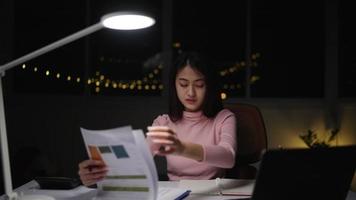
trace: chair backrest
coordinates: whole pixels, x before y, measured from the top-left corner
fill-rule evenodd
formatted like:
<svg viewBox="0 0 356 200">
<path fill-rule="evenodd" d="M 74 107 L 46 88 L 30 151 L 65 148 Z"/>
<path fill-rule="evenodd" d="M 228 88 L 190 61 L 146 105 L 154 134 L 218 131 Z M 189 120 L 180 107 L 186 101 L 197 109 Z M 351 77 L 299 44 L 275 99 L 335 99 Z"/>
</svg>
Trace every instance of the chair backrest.
<svg viewBox="0 0 356 200">
<path fill-rule="evenodd" d="M 258 162 L 260 160 L 263 153 L 267 148 L 267 135 L 263 117 L 258 107 L 254 105 L 245 103 L 236 103 L 232 104 L 225 104 L 224 107 L 235 113 L 236 117 L 237 150 L 236 153 L 236 163 L 234 168 L 229 171 L 239 170 L 237 168 Z"/>
</svg>

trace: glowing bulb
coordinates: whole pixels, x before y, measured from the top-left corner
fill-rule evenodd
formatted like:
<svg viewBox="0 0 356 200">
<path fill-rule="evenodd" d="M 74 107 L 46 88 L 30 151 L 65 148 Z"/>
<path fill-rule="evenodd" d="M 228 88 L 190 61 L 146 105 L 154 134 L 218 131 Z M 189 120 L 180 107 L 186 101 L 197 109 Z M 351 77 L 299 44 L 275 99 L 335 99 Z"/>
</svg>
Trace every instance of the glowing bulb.
<svg viewBox="0 0 356 200">
<path fill-rule="evenodd" d="M 109 14 L 102 17 L 102 23 L 105 27 L 113 29 L 122 30 L 130 30 L 146 28 L 155 24 L 155 20 L 153 18 L 136 13 L 124 12 L 117 12 L 115 13 Z"/>
<path fill-rule="evenodd" d="M 221 99 L 224 100 L 227 98 L 227 94 L 223 92 L 221 94 Z"/>
</svg>

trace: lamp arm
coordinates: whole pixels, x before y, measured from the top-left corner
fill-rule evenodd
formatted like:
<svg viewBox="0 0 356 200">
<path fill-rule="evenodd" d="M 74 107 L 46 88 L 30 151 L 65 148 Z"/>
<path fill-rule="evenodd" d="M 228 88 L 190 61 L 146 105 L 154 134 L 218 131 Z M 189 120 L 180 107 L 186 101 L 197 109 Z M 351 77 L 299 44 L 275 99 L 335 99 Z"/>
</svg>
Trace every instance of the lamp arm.
<svg viewBox="0 0 356 200">
<path fill-rule="evenodd" d="M 27 61 L 31 59 L 39 56 L 52 50 L 62 46 L 80 38 L 99 30 L 104 27 L 100 22 L 75 33 L 41 48 L 28 54 L 21 57 L 15 60 L 0 66 L 0 138 L 1 152 L 4 183 L 5 193 L 7 195 L 7 199 L 12 200 L 16 200 L 19 198 L 16 192 L 13 192 L 11 175 L 11 171 L 9 155 L 8 142 L 6 129 L 6 125 L 4 105 L 3 91 L 2 82 L 2 78 L 6 70 L 16 66 Z"/>
<path fill-rule="evenodd" d="M 1 74 L 6 71 L 6 70 L 16 66 L 25 62 L 31 59 L 39 56 L 50 51 L 69 43 L 94 32 L 99 30 L 104 27 L 101 22 L 98 23 L 90 26 L 84 29 L 57 41 L 50 44 L 32 52 L 10 62 L 0 66 L 0 72 Z"/>
</svg>

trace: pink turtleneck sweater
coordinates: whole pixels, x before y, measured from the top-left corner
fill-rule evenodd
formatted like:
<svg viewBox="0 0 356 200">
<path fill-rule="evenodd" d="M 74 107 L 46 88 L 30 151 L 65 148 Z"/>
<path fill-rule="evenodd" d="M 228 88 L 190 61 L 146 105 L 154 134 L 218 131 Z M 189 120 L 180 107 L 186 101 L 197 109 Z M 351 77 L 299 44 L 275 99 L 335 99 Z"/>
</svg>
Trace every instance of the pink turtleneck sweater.
<svg viewBox="0 0 356 200">
<path fill-rule="evenodd" d="M 236 131 L 235 116 L 231 111 L 224 109 L 217 114 L 215 118 L 209 119 L 201 112 L 188 112 L 184 111 L 182 119 L 176 122 L 171 121 L 168 115 L 161 115 L 156 118 L 153 123 L 153 126 L 167 126 L 174 130 L 179 139 L 202 145 L 204 153 L 204 158 L 200 162 L 187 158 L 181 156 L 171 155 L 166 156 L 167 160 L 167 169 L 169 180 L 192 179 L 210 179 L 218 177 L 223 177 L 225 172 L 224 168 L 229 168 L 233 167 L 235 159 L 236 141 Z M 148 144 L 152 144 L 149 140 Z M 150 146 L 152 151 L 154 149 Z"/>
</svg>

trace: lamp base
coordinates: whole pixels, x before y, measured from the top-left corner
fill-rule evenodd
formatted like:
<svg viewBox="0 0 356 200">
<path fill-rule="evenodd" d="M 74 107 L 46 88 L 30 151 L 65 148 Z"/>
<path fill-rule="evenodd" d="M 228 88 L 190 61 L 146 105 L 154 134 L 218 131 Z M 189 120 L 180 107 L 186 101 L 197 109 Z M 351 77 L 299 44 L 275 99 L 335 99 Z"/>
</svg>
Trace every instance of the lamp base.
<svg viewBox="0 0 356 200">
<path fill-rule="evenodd" d="M 54 200 L 56 199 L 50 196 L 44 195 L 21 195 L 23 196 L 19 196 L 18 200 Z"/>
</svg>

